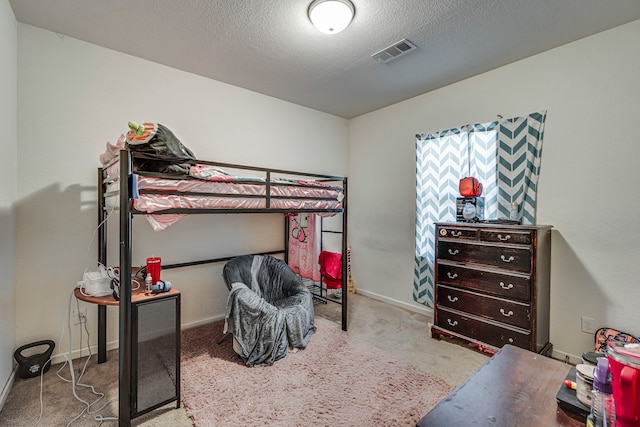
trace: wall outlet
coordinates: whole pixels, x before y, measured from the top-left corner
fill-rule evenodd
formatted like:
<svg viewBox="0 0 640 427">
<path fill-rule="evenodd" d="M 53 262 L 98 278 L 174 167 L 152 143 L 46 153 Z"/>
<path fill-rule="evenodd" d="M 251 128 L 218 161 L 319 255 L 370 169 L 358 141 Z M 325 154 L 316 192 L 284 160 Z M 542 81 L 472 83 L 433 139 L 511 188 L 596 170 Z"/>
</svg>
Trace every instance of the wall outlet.
<svg viewBox="0 0 640 427">
<path fill-rule="evenodd" d="M 76 325 L 80 324 L 84 321 L 86 321 L 87 311 L 88 310 L 84 307 L 77 310 L 73 310 L 73 321 L 74 325 Z"/>
<path fill-rule="evenodd" d="M 581 328 L 582 332 L 589 333 L 595 333 L 595 320 L 592 318 L 587 317 L 582 315 L 581 320 Z"/>
</svg>

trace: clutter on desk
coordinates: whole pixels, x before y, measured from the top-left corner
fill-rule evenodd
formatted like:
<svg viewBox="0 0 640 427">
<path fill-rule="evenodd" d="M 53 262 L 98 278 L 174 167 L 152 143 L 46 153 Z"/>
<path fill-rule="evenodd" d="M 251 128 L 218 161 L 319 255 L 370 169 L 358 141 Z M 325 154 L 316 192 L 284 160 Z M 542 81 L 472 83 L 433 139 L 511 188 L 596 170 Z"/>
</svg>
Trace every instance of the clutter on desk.
<svg viewBox="0 0 640 427">
<path fill-rule="evenodd" d="M 107 270 L 103 265 L 99 265 L 96 271 L 85 271 L 83 274 L 83 280 L 77 283 L 77 287 L 79 288 L 83 295 L 97 297 L 110 295 L 112 294 L 111 283 L 111 278 Z"/>
<path fill-rule="evenodd" d="M 578 364 L 576 367 L 576 397 L 581 403 L 590 408 L 592 404 L 593 395 L 592 395 L 594 376 L 594 366 L 589 364 Z"/>
<path fill-rule="evenodd" d="M 616 426 L 616 411 L 612 387 L 613 376 L 609 366 L 609 360 L 606 358 L 600 358 L 594 372 L 591 411 L 587 418 L 586 423 L 587 427 Z"/>
<path fill-rule="evenodd" d="M 616 403 L 616 427 L 640 427 L 640 343 L 628 342 L 609 341 L 607 347 L 607 357 L 612 376 L 612 389 L 613 397 Z"/>
<path fill-rule="evenodd" d="M 590 412 L 590 407 L 581 402 L 577 397 L 577 371 L 576 366 L 572 366 L 559 389 L 556 396 L 557 405 L 565 411 L 580 419 L 585 421 Z M 566 386 L 567 381 L 569 383 L 576 384 L 576 389 Z"/>
<path fill-rule="evenodd" d="M 582 353 L 582 363 L 571 368 L 556 396 L 558 406 L 566 411 L 586 420 L 588 426 L 640 427 L 640 339 L 634 335 L 611 328 L 599 328 L 594 335 L 595 351 Z"/>
<path fill-rule="evenodd" d="M 592 365 L 595 367 L 597 363 L 598 358 L 606 357 L 606 354 L 598 352 L 585 352 L 584 354 L 583 352 L 581 359 L 583 364 L 587 364 Z"/>
<path fill-rule="evenodd" d="M 168 292 L 170 291 L 172 287 L 172 283 L 169 281 L 158 280 L 155 284 L 150 286 L 149 290 L 151 294 L 157 294 L 161 293 Z"/>
<path fill-rule="evenodd" d="M 146 273 L 151 275 L 152 284 L 154 284 L 161 280 L 161 257 L 151 257 L 146 259 Z"/>
</svg>

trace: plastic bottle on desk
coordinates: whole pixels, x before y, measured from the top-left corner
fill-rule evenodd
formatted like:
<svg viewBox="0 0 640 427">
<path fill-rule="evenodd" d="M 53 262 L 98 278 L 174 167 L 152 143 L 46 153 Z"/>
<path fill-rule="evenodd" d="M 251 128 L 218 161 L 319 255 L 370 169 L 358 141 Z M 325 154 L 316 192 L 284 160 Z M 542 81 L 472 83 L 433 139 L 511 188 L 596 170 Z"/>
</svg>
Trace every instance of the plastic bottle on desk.
<svg viewBox="0 0 640 427">
<path fill-rule="evenodd" d="M 587 419 L 586 427 L 615 427 L 616 423 L 615 419 L 615 406 L 612 391 L 612 374 L 609 368 L 609 362 L 607 358 L 599 358 L 594 372 L 593 389 L 592 393 L 593 397 L 592 401 L 591 412 Z"/>
<path fill-rule="evenodd" d="M 150 288 L 152 285 L 152 278 L 151 274 L 147 274 L 145 280 L 146 292 L 147 294 L 151 292 Z"/>
</svg>

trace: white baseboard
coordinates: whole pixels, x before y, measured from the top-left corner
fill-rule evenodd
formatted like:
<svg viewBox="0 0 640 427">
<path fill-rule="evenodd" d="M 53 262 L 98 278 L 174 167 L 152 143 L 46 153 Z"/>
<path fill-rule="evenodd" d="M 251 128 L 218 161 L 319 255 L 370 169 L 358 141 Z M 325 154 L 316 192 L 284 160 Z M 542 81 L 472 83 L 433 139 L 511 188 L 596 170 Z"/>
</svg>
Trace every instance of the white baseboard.
<svg viewBox="0 0 640 427">
<path fill-rule="evenodd" d="M 219 315 L 194 322 L 182 324 L 181 329 L 185 330 L 193 328 L 207 324 L 212 323 L 223 320 L 225 319 L 225 315 Z"/>
<path fill-rule="evenodd" d="M 390 298 L 363 289 L 357 288 L 356 293 L 369 297 L 373 299 L 406 309 L 410 311 L 426 315 L 433 318 L 433 309 L 430 308 L 418 303 L 410 304 Z M 575 365 L 582 363 L 581 356 L 554 349 L 552 353 L 552 358 Z M 431 324 L 429 322 L 428 327 L 430 328 Z"/>
<path fill-rule="evenodd" d="M 552 353 L 552 358 L 556 359 L 563 362 L 567 362 L 571 364 L 576 365 L 582 363 L 582 359 L 581 356 L 579 356 L 554 349 Z"/>
<path fill-rule="evenodd" d="M 51 364 L 54 365 L 58 363 L 62 363 L 68 361 L 69 357 L 71 357 L 71 360 L 75 360 L 81 357 L 84 359 L 89 355 L 89 349 L 92 355 L 98 354 L 98 344 L 93 344 L 87 351 L 87 347 L 83 347 L 81 352 L 80 349 L 72 351 L 70 356 L 68 351 L 56 353 L 51 356 Z M 111 350 L 108 342 L 107 344 L 107 350 Z"/>
<path fill-rule="evenodd" d="M 223 315 L 219 315 L 194 322 L 183 324 L 181 326 L 181 330 L 189 329 L 203 325 L 219 321 L 224 320 L 225 316 Z M 68 352 L 60 352 L 53 355 L 51 363 L 54 364 L 61 363 L 67 360 L 69 353 Z M 71 358 L 74 360 L 80 357 L 85 357 L 89 354 L 85 345 L 82 351 L 78 349 L 71 351 Z M 119 343 L 118 339 L 113 341 L 107 342 L 107 351 L 119 348 Z M 97 343 L 90 346 L 91 354 L 95 355 L 98 351 Z"/>
<path fill-rule="evenodd" d="M 385 303 L 406 309 L 410 311 L 426 315 L 426 316 L 433 317 L 433 309 L 421 304 L 415 303 L 408 303 L 387 297 L 378 294 L 373 292 L 368 291 L 364 289 L 357 288 L 356 293 L 360 294 Z"/>
<path fill-rule="evenodd" d="M 1 412 L 10 392 L 15 381 L 15 378 L 18 367 L 19 366 L 15 365 L 14 368 L 8 378 L 6 383 L 3 388 L 1 393 L 0 394 L 0 410 Z"/>
</svg>

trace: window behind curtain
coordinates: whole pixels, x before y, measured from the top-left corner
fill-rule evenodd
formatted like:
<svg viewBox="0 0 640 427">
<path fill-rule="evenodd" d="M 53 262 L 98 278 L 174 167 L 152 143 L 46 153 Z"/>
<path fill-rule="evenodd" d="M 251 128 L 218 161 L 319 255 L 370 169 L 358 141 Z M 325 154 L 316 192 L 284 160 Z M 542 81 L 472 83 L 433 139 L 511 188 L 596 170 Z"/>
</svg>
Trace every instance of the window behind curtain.
<svg viewBox="0 0 640 427">
<path fill-rule="evenodd" d="M 471 125 L 426 135 L 416 135 L 416 243 L 413 296 L 414 301 L 433 307 L 434 271 L 434 222 L 455 221 L 455 203 L 458 192 L 459 179 L 466 176 L 475 176 L 483 185 L 483 196 L 485 200 L 485 219 L 509 218 L 510 205 L 515 202 L 521 208 L 519 213 L 523 224 L 535 224 L 537 192 L 537 187 L 540 171 L 544 125 L 546 118 L 546 110 L 523 116 L 482 124 Z"/>
<path fill-rule="evenodd" d="M 485 199 L 485 218 L 497 218 L 497 199 L 498 195 L 497 176 L 497 122 L 462 127 L 426 135 L 417 135 L 416 146 L 416 208 L 416 247 L 414 277 L 414 300 L 432 306 L 434 285 L 433 278 L 435 222 L 456 221 L 456 199 L 459 195 L 459 180 L 466 176 L 475 176 L 483 185 L 483 195 Z"/>
</svg>

